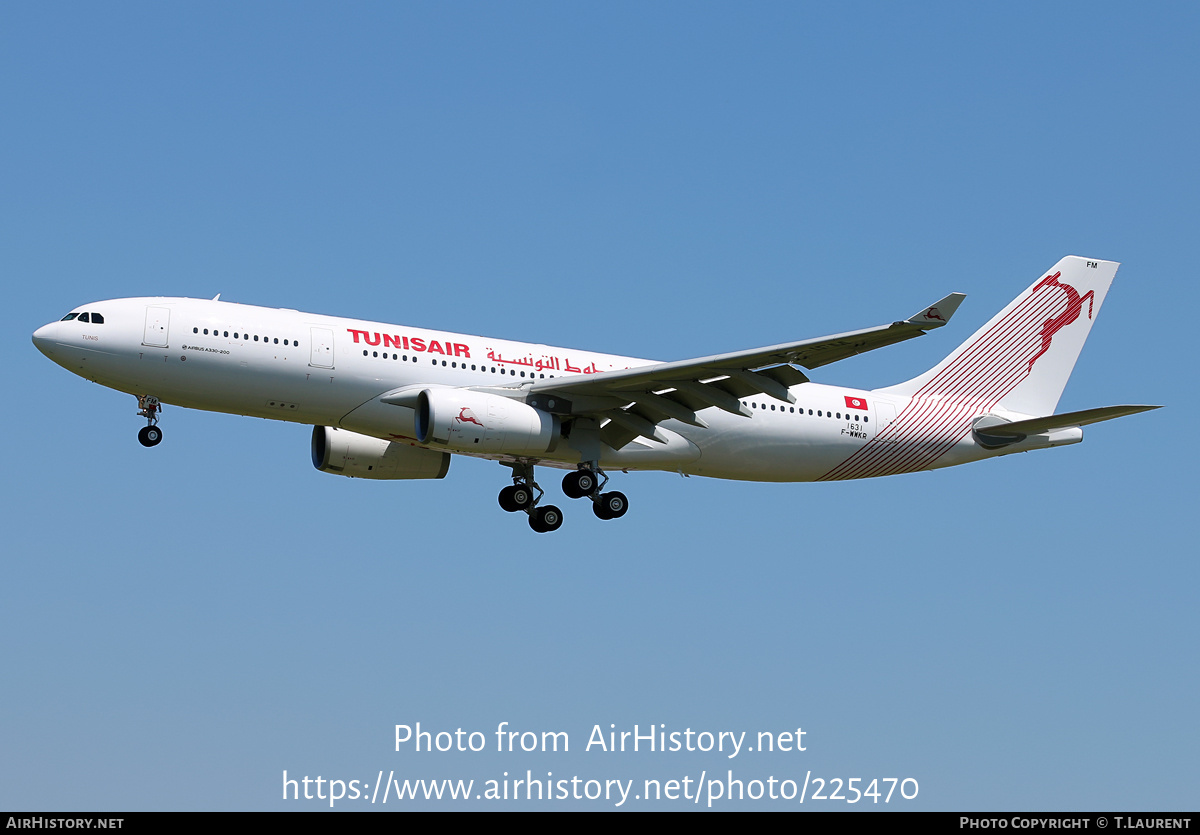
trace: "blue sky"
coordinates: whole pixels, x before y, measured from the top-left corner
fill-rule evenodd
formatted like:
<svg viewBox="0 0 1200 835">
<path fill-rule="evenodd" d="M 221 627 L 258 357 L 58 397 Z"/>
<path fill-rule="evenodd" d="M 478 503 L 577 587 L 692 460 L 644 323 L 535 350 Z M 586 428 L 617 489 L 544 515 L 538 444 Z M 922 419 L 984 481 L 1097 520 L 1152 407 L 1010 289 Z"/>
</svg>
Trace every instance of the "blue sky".
<svg viewBox="0 0 1200 835">
<path fill-rule="evenodd" d="M 0 807 L 70 810 L 323 808 L 280 800 L 282 775 L 491 779 L 501 773 L 662 780 L 733 768 L 737 778 L 914 777 L 921 789 L 909 809 L 1194 809 L 1197 659 L 1194 456 L 1181 419 L 1197 412 L 1193 350 L 1199 14 L 1188 4 L 920 4 L 654 4 L 8 4 L 0 8 L 1 203 L 7 374 L 4 593 L 0 616 Z M 1084 444 L 936 472 L 853 483 L 764 485 L 640 473 L 616 478 L 632 509 L 621 522 L 602 523 L 574 502 L 557 534 L 538 537 L 495 504 L 508 472 L 491 463 L 456 459 L 444 482 L 364 483 L 314 471 L 305 427 L 167 408 L 161 447 L 140 448 L 133 399 L 68 375 L 32 348 L 31 331 L 85 301 L 139 295 L 205 296 L 671 360 L 891 322 L 952 290 L 969 296 L 948 329 L 813 373 L 818 382 L 879 387 L 925 371 L 1066 253 L 1123 262 L 1059 409 L 1160 402 L 1166 409 L 1088 428 Z M 789 755 L 603 754 L 581 750 L 593 725 L 718 731 L 806 730 L 807 751 Z M 432 754 L 392 751 L 394 724 L 431 728 L 567 730 L 569 754 Z M 554 808 L 610 808 L 604 801 L 564 801 Z"/>
</svg>

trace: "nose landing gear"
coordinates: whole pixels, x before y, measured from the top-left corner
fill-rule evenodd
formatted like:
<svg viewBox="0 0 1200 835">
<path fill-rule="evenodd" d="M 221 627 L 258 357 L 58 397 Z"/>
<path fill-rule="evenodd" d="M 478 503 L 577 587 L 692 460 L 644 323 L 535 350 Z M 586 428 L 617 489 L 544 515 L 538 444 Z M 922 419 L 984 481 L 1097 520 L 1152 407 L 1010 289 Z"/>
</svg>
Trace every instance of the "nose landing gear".
<svg viewBox="0 0 1200 835">
<path fill-rule="evenodd" d="M 144 447 L 154 447 L 162 441 L 162 430 L 157 426 L 158 418 L 162 408 L 159 400 L 155 397 L 147 395 L 139 395 L 138 400 L 139 411 L 138 415 L 147 419 L 147 425 L 138 432 L 138 440 Z"/>
</svg>

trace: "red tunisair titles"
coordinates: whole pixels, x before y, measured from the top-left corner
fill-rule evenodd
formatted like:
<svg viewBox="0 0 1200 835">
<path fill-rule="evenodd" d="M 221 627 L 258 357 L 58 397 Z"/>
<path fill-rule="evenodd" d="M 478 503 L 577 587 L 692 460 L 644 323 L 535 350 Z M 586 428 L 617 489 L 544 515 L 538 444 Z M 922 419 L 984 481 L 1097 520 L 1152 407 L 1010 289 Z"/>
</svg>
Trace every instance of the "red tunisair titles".
<svg viewBox="0 0 1200 835">
<path fill-rule="evenodd" d="M 443 342 L 399 335 L 384 334 L 354 329 L 347 329 L 356 344 L 360 343 L 360 336 L 366 345 L 389 347 L 407 351 L 435 353 L 449 356 L 470 358 L 470 351 L 469 346 L 459 343 Z"/>
</svg>

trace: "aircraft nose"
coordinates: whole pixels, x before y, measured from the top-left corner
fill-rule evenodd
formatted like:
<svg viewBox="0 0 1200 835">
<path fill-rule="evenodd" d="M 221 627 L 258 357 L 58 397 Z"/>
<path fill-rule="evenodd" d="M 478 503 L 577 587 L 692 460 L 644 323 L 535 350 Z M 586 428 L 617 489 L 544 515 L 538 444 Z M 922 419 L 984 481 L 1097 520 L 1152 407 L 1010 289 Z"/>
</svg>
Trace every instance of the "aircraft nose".
<svg viewBox="0 0 1200 835">
<path fill-rule="evenodd" d="M 57 330 L 58 322 L 54 322 L 43 326 L 37 329 L 32 336 L 32 342 L 43 354 L 50 355 L 52 346 L 54 343 L 54 337 Z"/>
</svg>

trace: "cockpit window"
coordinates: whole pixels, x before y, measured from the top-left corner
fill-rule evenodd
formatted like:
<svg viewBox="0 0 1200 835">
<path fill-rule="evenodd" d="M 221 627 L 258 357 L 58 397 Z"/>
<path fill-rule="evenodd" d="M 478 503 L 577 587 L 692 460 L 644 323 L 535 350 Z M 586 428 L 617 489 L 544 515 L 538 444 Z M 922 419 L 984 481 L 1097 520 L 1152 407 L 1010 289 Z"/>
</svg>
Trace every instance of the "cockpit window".
<svg viewBox="0 0 1200 835">
<path fill-rule="evenodd" d="M 80 314 L 77 321 L 88 323 L 90 322 L 89 313 L 85 312 Z"/>
<path fill-rule="evenodd" d="M 92 312 L 91 317 L 91 323 L 96 324 L 103 324 L 104 320 L 103 316 L 99 313 Z"/>
<path fill-rule="evenodd" d="M 63 317 L 62 321 L 70 321 L 74 319 L 80 315 L 77 313 L 70 313 Z"/>
</svg>

